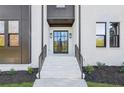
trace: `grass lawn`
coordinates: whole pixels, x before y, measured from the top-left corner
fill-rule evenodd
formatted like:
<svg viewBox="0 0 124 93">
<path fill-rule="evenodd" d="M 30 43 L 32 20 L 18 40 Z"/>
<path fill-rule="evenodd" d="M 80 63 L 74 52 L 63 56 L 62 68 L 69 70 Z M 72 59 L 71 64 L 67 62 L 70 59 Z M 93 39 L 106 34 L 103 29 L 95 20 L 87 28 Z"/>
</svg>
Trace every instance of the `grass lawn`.
<svg viewBox="0 0 124 93">
<path fill-rule="evenodd" d="M 124 87 L 120 85 L 109 84 L 105 83 L 99 83 L 87 81 L 88 87 Z"/>
<path fill-rule="evenodd" d="M 0 84 L 0 87 L 32 87 L 33 86 L 33 82 L 25 82 L 21 83 L 14 83 L 4 84 Z"/>
</svg>

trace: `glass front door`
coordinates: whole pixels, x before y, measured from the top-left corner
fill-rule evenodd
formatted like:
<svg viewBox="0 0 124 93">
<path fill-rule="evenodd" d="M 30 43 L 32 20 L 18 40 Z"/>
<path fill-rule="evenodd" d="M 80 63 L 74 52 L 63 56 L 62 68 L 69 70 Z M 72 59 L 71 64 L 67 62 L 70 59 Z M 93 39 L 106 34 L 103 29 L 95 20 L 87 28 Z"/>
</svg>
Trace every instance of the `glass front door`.
<svg viewBox="0 0 124 93">
<path fill-rule="evenodd" d="M 53 49 L 54 53 L 68 53 L 68 31 L 66 30 L 60 30 L 62 31 L 55 30 L 53 33 Z"/>
</svg>

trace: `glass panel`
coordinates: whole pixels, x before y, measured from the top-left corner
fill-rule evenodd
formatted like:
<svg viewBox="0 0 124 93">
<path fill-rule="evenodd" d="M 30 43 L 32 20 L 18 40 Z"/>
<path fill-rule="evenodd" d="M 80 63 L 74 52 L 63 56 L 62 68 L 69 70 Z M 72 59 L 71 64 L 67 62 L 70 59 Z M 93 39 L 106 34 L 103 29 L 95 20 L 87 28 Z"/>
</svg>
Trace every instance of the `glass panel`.
<svg viewBox="0 0 124 93">
<path fill-rule="evenodd" d="M 96 46 L 99 47 L 104 47 L 104 36 L 96 36 Z"/>
<path fill-rule="evenodd" d="M 65 32 L 61 32 L 61 36 L 64 37 L 65 36 Z"/>
<path fill-rule="evenodd" d="M 4 21 L 0 21 L 0 33 L 4 33 Z"/>
<path fill-rule="evenodd" d="M 9 27 L 8 30 L 9 28 L 9 33 L 19 33 L 19 21 L 9 21 L 9 25 L 8 23 Z"/>
<path fill-rule="evenodd" d="M 9 45 L 12 46 L 19 46 L 19 35 L 9 35 Z"/>
<path fill-rule="evenodd" d="M 99 35 L 105 35 L 105 23 L 96 23 L 96 34 Z"/>
<path fill-rule="evenodd" d="M 119 27 L 120 23 L 118 22 L 111 22 L 109 27 L 110 35 L 110 47 L 119 47 Z"/>
<path fill-rule="evenodd" d="M 110 27 L 110 35 L 119 35 L 119 22 L 111 22 L 110 25 L 109 29 Z"/>
<path fill-rule="evenodd" d="M 119 37 L 117 36 L 110 36 L 110 47 L 119 47 Z"/>
<path fill-rule="evenodd" d="M 65 5 L 56 5 L 56 8 L 65 8 Z"/>
<path fill-rule="evenodd" d="M 54 36 L 57 36 L 57 32 L 54 32 Z"/>
<path fill-rule="evenodd" d="M 58 33 L 57 36 L 60 37 L 61 36 L 61 32 L 56 32 Z"/>
<path fill-rule="evenodd" d="M 0 35 L 0 46 L 5 46 L 5 36 L 4 35 Z"/>
</svg>

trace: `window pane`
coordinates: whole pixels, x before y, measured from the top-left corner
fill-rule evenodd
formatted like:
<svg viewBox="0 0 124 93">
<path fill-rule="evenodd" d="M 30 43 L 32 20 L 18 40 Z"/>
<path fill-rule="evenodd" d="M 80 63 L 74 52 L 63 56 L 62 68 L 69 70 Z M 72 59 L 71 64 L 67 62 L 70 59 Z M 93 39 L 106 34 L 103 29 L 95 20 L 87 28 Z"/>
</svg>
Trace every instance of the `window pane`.
<svg viewBox="0 0 124 93">
<path fill-rule="evenodd" d="M 99 35 L 105 35 L 105 23 L 96 23 L 96 34 Z"/>
<path fill-rule="evenodd" d="M 65 8 L 65 5 L 56 5 L 56 8 Z"/>
<path fill-rule="evenodd" d="M 110 47 L 119 47 L 119 27 L 120 23 L 118 22 L 111 22 L 109 27 L 110 35 Z"/>
<path fill-rule="evenodd" d="M 5 39 L 4 35 L 0 35 L 0 46 L 5 46 Z"/>
<path fill-rule="evenodd" d="M 9 25 L 8 23 L 9 27 L 8 30 L 9 28 L 9 33 L 19 33 L 19 21 L 9 21 Z"/>
<path fill-rule="evenodd" d="M 105 46 L 104 41 L 104 36 L 96 36 L 96 46 L 99 47 L 104 47 Z"/>
<path fill-rule="evenodd" d="M 0 21 L 0 33 L 4 33 L 4 21 Z"/>
<path fill-rule="evenodd" d="M 9 35 L 9 45 L 12 46 L 19 46 L 19 35 Z"/>
<path fill-rule="evenodd" d="M 119 23 L 117 22 L 111 22 L 110 25 L 109 29 L 110 27 L 110 35 L 119 35 Z"/>
<path fill-rule="evenodd" d="M 111 36 L 110 39 L 110 47 L 118 47 L 119 45 L 119 37 L 117 36 Z"/>
</svg>

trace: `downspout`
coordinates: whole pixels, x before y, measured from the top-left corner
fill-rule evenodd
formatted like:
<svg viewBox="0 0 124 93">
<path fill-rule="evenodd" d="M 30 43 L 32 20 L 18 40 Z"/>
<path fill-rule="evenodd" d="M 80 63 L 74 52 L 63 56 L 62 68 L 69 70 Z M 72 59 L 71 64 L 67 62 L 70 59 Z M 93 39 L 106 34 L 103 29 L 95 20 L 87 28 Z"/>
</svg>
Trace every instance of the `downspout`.
<svg viewBox="0 0 124 93">
<path fill-rule="evenodd" d="M 44 43 L 43 40 L 44 42 L 44 6 L 42 4 L 42 10 L 41 8 L 42 13 L 41 17 L 42 15 L 42 17 L 41 21 L 42 25 L 41 33 L 42 31 L 41 35 L 42 33 L 41 37 L 42 35 L 41 45 L 41 51 L 42 51 Z"/>
<path fill-rule="evenodd" d="M 79 59 L 81 62 L 82 69 L 81 70 L 81 78 L 84 79 L 85 77 L 83 73 L 83 58 L 80 56 L 82 56 L 81 53 L 81 5 L 79 5 L 79 50 L 80 54 Z"/>
<path fill-rule="evenodd" d="M 79 50 L 81 53 L 81 6 L 79 4 Z"/>
</svg>

